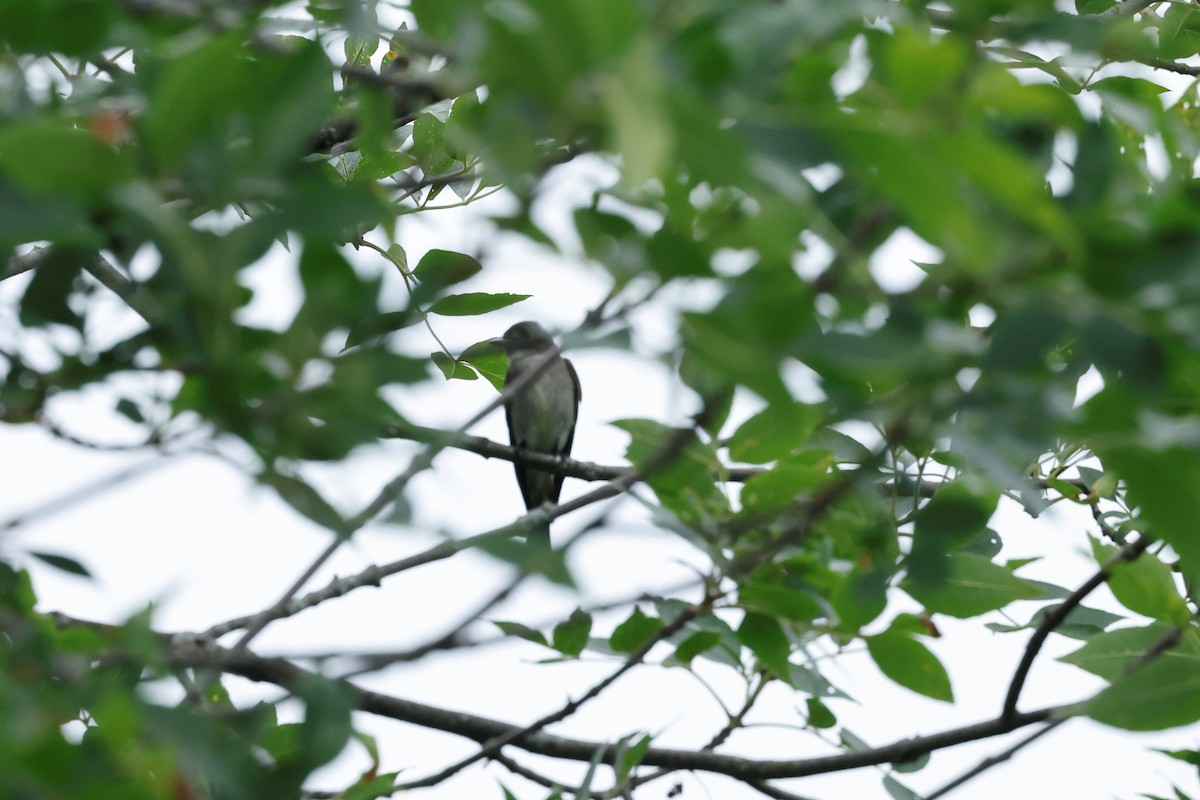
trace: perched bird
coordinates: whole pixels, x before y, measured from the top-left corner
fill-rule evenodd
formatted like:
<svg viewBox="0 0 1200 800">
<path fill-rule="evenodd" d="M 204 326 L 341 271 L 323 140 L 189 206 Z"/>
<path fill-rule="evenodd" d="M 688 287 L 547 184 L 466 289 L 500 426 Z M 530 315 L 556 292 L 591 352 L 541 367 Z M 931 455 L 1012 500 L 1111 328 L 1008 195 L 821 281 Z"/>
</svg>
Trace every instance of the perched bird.
<svg viewBox="0 0 1200 800">
<path fill-rule="evenodd" d="M 525 450 L 562 457 L 568 456 L 572 447 L 581 393 L 578 377 L 570 361 L 558 354 L 551 335 L 536 322 L 527 321 L 511 326 L 503 336 L 489 341 L 507 354 L 508 366 L 505 386 L 511 386 L 548 358 L 549 362 L 513 396 L 506 400 L 505 406 L 511 446 Z M 515 463 L 516 476 L 527 509 L 532 510 L 546 502 L 557 503 L 563 480 L 562 476 Z"/>
</svg>

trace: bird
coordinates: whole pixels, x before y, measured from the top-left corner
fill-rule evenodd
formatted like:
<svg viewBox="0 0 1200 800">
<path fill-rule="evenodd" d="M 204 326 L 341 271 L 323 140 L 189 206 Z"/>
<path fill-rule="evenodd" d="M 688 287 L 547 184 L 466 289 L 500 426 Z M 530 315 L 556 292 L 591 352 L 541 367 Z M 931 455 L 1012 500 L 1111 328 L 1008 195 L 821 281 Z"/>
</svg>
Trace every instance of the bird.
<svg viewBox="0 0 1200 800">
<path fill-rule="evenodd" d="M 525 375 L 538 368 L 546 358 L 549 362 L 529 381 L 504 402 L 511 447 L 521 450 L 547 454 L 562 458 L 571 453 L 581 397 L 581 385 L 572 363 L 560 355 L 550 334 L 537 322 L 525 321 L 511 326 L 502 336 L 488 341 L 506 354 L 508 363 L 505 387 L 511 386 Z M 564 476 L 515 463 L 515 473 L 527 511 L 548 503 L 558 503 Z"/>
</svg>

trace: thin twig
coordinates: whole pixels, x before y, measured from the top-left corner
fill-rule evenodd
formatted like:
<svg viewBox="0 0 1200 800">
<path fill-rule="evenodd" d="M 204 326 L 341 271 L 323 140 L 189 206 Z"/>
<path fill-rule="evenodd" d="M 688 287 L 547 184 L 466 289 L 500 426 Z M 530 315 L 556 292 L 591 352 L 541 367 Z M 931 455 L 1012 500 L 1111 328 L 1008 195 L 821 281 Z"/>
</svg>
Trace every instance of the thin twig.
<svg viewBox="0 0 1200 800">
<path fill-rule="evenodd" d="M 170 462 L 163 457 L 144 461 L 73 489 L 48 501 L 0 521 L 0 534 L 8 532 L 27 524 L 44 519 L 72 508 L 108 491 L 121 484 L 148 474 L 165 466 Z"/>
<path fill-rule="evenodd" d="M 1046 726 L 1021 740 L 1003 752 L 986 758 L 974 767 L 932 793 L 925 795 L 924 800 L 934 800 L 945 795 L 991 768 L 1010 759 L 1018 752 L 1071 718 L 1070 716 L 1061 716 L 1048 722 Z M 1136 659 L 1126 665 L 1121 674 L 1128 675 L 1157 658 L 1176 645 L 1182 635 L 1183 630 L 1182 626 L 1176 626 L 1163 635 L 1149 648 Z"/>
<path fill-rule="evenodd" d="M 1029 639 L 1021 660 L 1012 677 L 1001 714 L 1002 720 L 1015 716 L 1020 694 L 1035 659 L 1048 637 L 1087 596 L 1111 577 L 1111 570 L 1120 563 L 1134 560 L 1143 553 L 1153 539 L 1144 535 L 1136 541 L 1127 545 L 1114 555 L 1094 574 L 1061 603 L 1047 614 Z"/>
<path fill-rule="evenodd" d="M 1046 725 L 1000 753 L 987 757 L 974 767 L 938 789 L 923 796 L 923 800 L 935 800 L 946 795 L 991 768 L 1009 760 L 1018 752 L 1052 731 L 1065 722 L 1070 718 L 1064 717 L 1052 720 Z"/>
</svg>

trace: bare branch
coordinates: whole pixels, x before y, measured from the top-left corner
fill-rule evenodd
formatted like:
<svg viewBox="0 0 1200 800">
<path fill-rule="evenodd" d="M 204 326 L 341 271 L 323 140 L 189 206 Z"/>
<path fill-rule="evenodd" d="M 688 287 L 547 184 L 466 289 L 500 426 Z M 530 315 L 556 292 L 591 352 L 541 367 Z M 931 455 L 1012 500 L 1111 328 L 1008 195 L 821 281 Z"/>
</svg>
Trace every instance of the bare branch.
<svg viewBox="0 0 1200 800">
<path fill-rule="evenodd" d="M 48 253 L 48 248 L 39 246 L 32 248 L 29 252 L 13 257 L 9 260 L 5 270 L 0 276 L 0 280 L 7 279 L 36 268 Z"/>
<path fill-rule="evenodd" d="M 27 524 L 62 512 L 107 492 L 121 484 L 139 478 L 165 466 L 169 463 L 166 459 L 158 458 L 144 461 L 73 489 L 39 505 L 18 513 L 0 521 L 0 534 L 8 532 Z"/>
<path fill-rule="evenodd" d="M 945 795 L 991 768 L 1010 759 L 1019 751 L 1067 721 L 1070 717 L 1063 716 L 1052 720 L 1046 726 L 1021 740 L 1011 747 L 1000 753 L 986 758 L 974 767 L 932 793 L 925 796 L 924 800 L 934 800 Z M 1178 643 L 1183 631 L 1182 627 L 1176 626 L 1167 632 L 1138 658 L 1127 665 L 1121 673 L 1127 675 L 1160 656 Z"/>
<path fill-rule="evenodd" d="M 1015 715 L 1020 693 L 1034 661 L 1048 637 L 1087 596 L 1111 577 L 1111 571 L 1117 564 L 1133 560 L 1142 554 L 1153 540 L 1149 537 L 1143 536 L 1136 541 L 1127 545 L 1106 562 L 1104 566 L 1048 614 L 1044 618 L 1027 643 L 1022 659 L 1015 671 L 1004 702 L 1001 718 L 1009 718 Z"/>
<path fill-rule="evenodd" d="M 1059 718 L 1051 721 L 1046 725 L 1000 753 L 986 758 L 973 768 L 931 793 L 925 794 L 923 800 L 933 800 L 944 796 L 991 768 L 1009 760 L 1018 752 L 1052 731 L 1065 722 L 1069 718 Z"/>
<path fill-rule="evenodd" d="M 672 620 L 664 625 L 648 640 L 627 657 L 623 665 L 591 688 L 578 699 L 570 701 L 556 711 L 546 715 L 530 725 L 487 740 L 479 751 L 425 778 L 405 783 L 401 788 L 409 789 L 436 785 L 475 762 L 500 752 L 503 747 L 529 735 L 536 734 L 549 725 L 570 717 L 583 705 L 600 694 L 635 666 L 641 663 L 655 645 L 682 629 L 685 625 L 711 609 L 712 605 L 722 594 L 714 587 L 710 587 L 700 602 L 682 611 Z"/>
<path fill-rule="evenodd" d="M 115 294 L 148 323 L 152 325 L 162 320 L 162 315 L 152 297 L 144 290 L 123 274 L 101 254 L 97 254 L 90 264 L 85 265 L 84 269 L 103 285 Z"/>
<path fill-rule="evenodd" d="M 641 763 L 645 766 L 718 773 L 751 783 L 843 771 L 899 761 L 909 761 L 930 752 L 998 735 L 1072 714 L 1073 706 L 1054 706 L 1017 714 L 1011 719 L 997 718 L 935 733 L 907 738 L 879 747 L 812 758 L 781 760 L 763 760 L 709 752 L 650 747 Z M 484 743 L 501 739 L 531 753 L 588 763 L 600 752 L 600 762 L 613 765 L 620 754 L 614 745 L 549 734 L 485 717 L 432 706 L 364 689 L 349 683 L 344 683 L 359 710 Z M 293 690 L 316 674 L 282 658 L 272 658 L 222 647 L 191 634 L 159 634 L 159 639 L 167 649 L 166 660 L 171 666 L 221 671 Z M 117 633 L 124 629 L 54 613 L 46 615 L 61 627 L 83 627 L 103 633 Z M 1150 653 L 1162 652 L 1176 641 L 1181 632 L 1175 629 L 1174 636 L 1151 649 Z"/>
<path fill-rule="evenodd" d="M 757 760 L 739 756 L 651 747 L 642 762 L 645 766 L 714 772 L 750 782 L 820 774 L 913 759 L 933 751 L 1002 734 L 1068 713 L 1068 707 L 1052 707 L 1021 713 L 1008 720 L 998 718 L 922 736 L 911 737 L 880 747 L 814 758 L 785 760 Z M 464 737 L 479 742 L 503 740 L 529 752 L 588 763 L 600 750 L 602 763 L 612 764 L 618 756 L 616 746 L 548 734 L 492 719 L 410 701 L 346 684 L 355 696 L 357 707 L 363 711 Z M 265 658 L 246 651 L 237 651 L 198 641 L 191 637 L 177 637 L 167 659 L 175 666 L 218 670 L 292 689 L 314 674 L 282 658 Z"/>
<path fill-rule="evenodd" d="M 1139 13 L 1160 0 L 1124 0 L 1112 7 L 1096 15 L 1100 19 L 1107 20 L 1122 16 L 1130 16 Z"/>
</svg>

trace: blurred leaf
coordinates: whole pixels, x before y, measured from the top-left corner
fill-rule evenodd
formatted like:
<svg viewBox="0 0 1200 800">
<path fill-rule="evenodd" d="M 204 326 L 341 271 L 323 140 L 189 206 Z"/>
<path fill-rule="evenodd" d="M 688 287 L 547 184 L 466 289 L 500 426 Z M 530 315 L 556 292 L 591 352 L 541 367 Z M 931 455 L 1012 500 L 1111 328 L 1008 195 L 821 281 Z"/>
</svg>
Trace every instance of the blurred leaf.
<svg viewBox="0 0 1200 800">
<path fill-rule="evenodd" d="M 994 512 L 999 498 L 995 493 L 978 494 L 957 482 L 941 488 L 914 516 L 914 528 L 912 548 L 909 560 L 912 580 L 929 582 L 936 581 L 945 569 L 946 559 L 958 549 L 970 542 L 986 531 L 986 525 Z"/>
<path fill-rule="evenodd" d="M 967 618 L 1003 607 L 1014 601 L 1038 596 L 1038 590 L 1027 582 L 980 556 L 970 553 L 950 553 L 944 561 L 944 570 L 937 579 L 925 580 L 911 575 L 901 583 L 901 587 L 930 612 L 942 613 L 959 618 Z"/>
<path fill-rule="evenodd" d="M 468 380 L 477 380 L 478 376 L 472 368 L 461 361 L 453 359 L 441 351 L 431 352 L 431 359 L 447 379 Z"/>
<path fill-rule="evenodd" d="M 545 646 L 549 646 L 548 642 L 542 633 L 523 624 L 518 622 L 502 621 L 492 621 L 498 628 L 507 635 L 514 636 Z"/>
<path fill-rule="evenodd" d="M 1188 663 L 1181 659 L 1159 658 L 1115 680 L 1113 684 L 1079 707 L 1080 712 L 1097 721 L 1119 728 L 1136 731 L 1162 730 L 1192 723 L 1200 719 L 1200 672 L 1194 662 Z"/>
<path fill-rule="evenodd" d="M 6 176 L 36 195 L 59 195 L 87 202 L 96 202 L 134 174 L 131 154 L 111 148 L 86 131 L 66 123 L 48 119 L 10 122 L 0 129 L 0 175 Z"/>
<path fill-rule="evenodd" d="M 719 645 L 721 640 L 720 634 L 714 631 L 698 631 L 691 634 L 678 645 L 673 656 L 675 660 L 684 665 L 689 665 L 695 657 Z"/>
<path fill-rule="evenodd" d="M 895 682 L 913 691 L 938 700 L 953 702 L 954 698 L 948 674 L 936 656 L 921 643 L 905 633 L 890 631 L 865 638 L 870 655 L 882 672 Z"/>
<path fill-rule="evenodd" d="M 1152 553 L 1146 552 L 1133 561 L 1119 562 L 1109 570 L 1111 574 L 1107 582 L 1108 587 L 1123 605 L 1136 613 L 1165 622 L 1185 622 L 1192 616 L 1171 569 Z M 1104 565 L 1119 552 L 1117 548 L 1092 540 L 1093 554 L 1099 564 Z"/>
<path fill-rule="evenodd" d="M 578 656 L 583 650 L 587 644 L 592 625 L 592 617 L 578 607 L 568 619 L 554 628 L 551 647 L 569 656 Z"/>
<path fill-rule="evenodd" d="M 29 551 L 28 555 L 56 569 L 69 574 L 87 578 L 92 578 L 91 573 L 85 566 L 75 559 L 64 555 L 37 551 Z"/>
<path fill-rule="evenodd" d="M 344 800 L 375 800 L 375 798 L 390 797 L 397 793 L 396 787 L 400 773 L 395 772 L 361 779 L 343 793 Z"/>
<path fill-rule="evenodd" d="M 1147 626 L 1113 630 L 1091 637 L 1084 646 L 1067 655 L 1060 657 L 1060 661 L 1076 666 L 1111 682 L 1117 681 L 1134 662 L 1141 657 L 1171 632 L 1172 626 L 1162 623 L 1154 623 Z M 1194 669 L 1200 666 L 1200 639 L 1194 631 L 1186 631 L 1177 646 L 1158 658 L 1162 661 L 1180 660 Z"/>
<path fill-rule="evenodd" d="M 76 281 L 86 260 L 95 256 L 73 251 L 51 250 L 33 272 L 33 278 L 26 287 L 20 303 L 20 318 L 23 325 L 34 327 L 49 323 L 58 323 L 77 327 L 81 326 L 81 318 L 71 308 L 68 301 Z"/>
<path fill-rule="evenodd" d="M 809 622 L 821 615 L 821 608 L 809 593 L 801 588 L 752 580 L 741 584 L 738 588 L 738 602 L 740 607 L 757 611 L 766 615 L 799 622 Z"/>
<path fill-rule="evenodd" d="M 779 623 L 772 617 L 753 612 L 747 612 L 737 630 L 738 639 L 754 653 L 760 664 L 786 682 L 791 681 L 791 671 L 789 661 L 791 646 Z"/>
<path fill-rule="evenodd" d="M 889 796 L 894 800 L 921 800 L 921 796 L 902 784 L 890 775 L 885 775 L 883 781 L 884 787 L 887 791 Z"/>
<path fill-rule="evenodd" d="M 771 405 L 742 424 L 729 440 L 730 457 L 736 461 L 756 463 L 763 463 L 783 458 L 797 448 L 807 442 L 824 416 L 824 410 L 818 406 L 796 403 Z"/>
<path fill-rule="evenodd" d="M 432 249 L 422 257 L 413 272 L 419 283 L 413 292 L 412 303 L 418 305 L 426 303 L 442 291 L 452 285 L 463 282 L 481 271 L 482 267 L 478 260 L 468 255 L 442 250 Z"/>
<path fill-rule="evenodd" d="M 1062 622 L 1054 628 L 1054 632 L 1072 638 L 1086 640 L 1104 632 L 1107 627 L 1126 618 L 1097 609 L 1082 606 L 1078 606 L 1070 611 Z M 1039 627 L 1047 615 L 1058 609 L 1059 605 L 1050 605 L 1039 609 L 1025 625 L 1010 625 L 998 623 L 987 623 L 986 628 L 998 632 L 1013 632 Z"/>
<path fill-rule="evenodd" d="M 806 715 L 807 723 L 812 727 L 819 729 L 827 729 L 837 726 L 837 718 L 827 706 L 817 698 L 813 697 L 806 698 Z"/>
<path fill-rule="evenodd" d="M 646 754 L 653 740 L 649 734 L 641 736 L 621 753 L 616 770 L 617 780 L 622 781 L 639 765 Z"/>
<path fill-rule="evenodd" d="M 260 481 L 276 490 L 280 497 L 299 513 L 321 526 L 335 532 L 344 531 L 346 524 L 345 520 L 337 510 L 323 498 L 317 490 L 301 479 L 275 472 L 268 472 L 260 475 Z"/>
<path fill-rule="evenodd" d="M 342 752 L 352 733 L 351 712 L 354 707 L 354 695 L 347 687 L 322 677 L 311 675 L 306 677 L 297 688 L 297 693 L 305 705 L 305 718 L 299 732 L 299 751 L 298 756 L 302 763 L 314 767 L 326 764 Z"/>
<path fill-rule="evenodd" d="M 662 620 L 645 614 L 636 606 L 630 616 L 615 628 L 609 639 L 609 645 L 615 653 L 631 653 L 641 647 L 655 636 L 662 627 Z"/>
<path fill-rule="evenodd" d="M 507 294 L 468 293 L 464 294 L 450 295 L 440 298 L 429 308 L 429 312 L 445 316 L 467 316 L 485 314 L 514 304 L 528 298 L 531 295 Z"/>
</svg>

